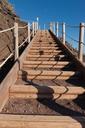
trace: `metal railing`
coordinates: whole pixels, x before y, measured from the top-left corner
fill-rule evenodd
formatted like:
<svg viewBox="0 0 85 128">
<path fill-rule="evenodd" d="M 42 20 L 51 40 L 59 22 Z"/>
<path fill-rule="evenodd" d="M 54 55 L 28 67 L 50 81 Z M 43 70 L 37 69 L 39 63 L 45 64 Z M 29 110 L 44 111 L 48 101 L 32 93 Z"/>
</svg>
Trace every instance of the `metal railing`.
<svg viewBox="0 0 85 128">
<path fill-rule="evenodd" d="M 78 58 L 81 62 L 85 61 L 84 59 L 83 61 L 83 58 L 85 53 L 84 49 L 85 51 L 85 44 L 84 40 L 85 40 L 84 36 L 85 28 L 85 23 L 80 23 L 80 25 L 71 25 L 64 23 L 55 22 L 51 22 L 50 25 L 50 29 L 57 37 L 58 38 L 62 41 L 63 44 L 68 46 L 76 52 Z M 75 33 L 78 33 L 77 39 L 75 39 L 76 35 L 75 37 L 72 36 L 76 34 Z M 74 30 L 75 32 L 68 31 L 69 28 Z M 73 45 L 68 43 L 70 42 L 70 40 L 73 42 L 74 42 Z M 74 45 L 77 46 L 77 48 L 74 48 Z M 75 30 L 76 28 L 76 32 Z M 77 30 L 78 29 L 80 30 Z"/>
<path fill-rule="evenodd" d="M 14 32 L 14 46 L 15 46 L 13 51 L 11 52 L 9 56 L 7 56 L 7 58 L 0 64 L 0 68 L 2 68 L 5 63 L 13 56 L 14 56 L 14 60 L 16 61 L 19 57 L 19 48 L 20 48 L 24 45 L 27 40 L 28 44 L 30 43 L 32 36 L 33 38 L 36 33 L 38 29 L 37 30 L 38 26 L 38 23 L 37 22 L 33 22 L 32 24 L 29 23 L 25 26 L 19 26 L 18 23 L 15 22 L 13 27 L 0 31 L 0 34 L 3 33 L 13 30 Z M 19 45 L 19 29 L 26 29 L 27 27 L 27 32 L 28 34 L 25 40 Z"/>
</svg>

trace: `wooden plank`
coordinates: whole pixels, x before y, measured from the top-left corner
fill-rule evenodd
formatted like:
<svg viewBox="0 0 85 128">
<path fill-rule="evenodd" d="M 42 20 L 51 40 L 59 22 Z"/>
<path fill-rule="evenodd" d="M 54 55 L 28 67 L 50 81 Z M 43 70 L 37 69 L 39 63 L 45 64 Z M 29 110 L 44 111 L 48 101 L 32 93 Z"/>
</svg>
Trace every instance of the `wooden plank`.
<svg viewBox="0 0 85 128">
<path fill-rule="evenodd" d="M 54 47 L 59 46 L 56 44 L 51 44 L 53 45 L 45 44 L 41 43 L 43 44 L 32 44 L 33 47 L 43 47 L 41 46 L 45 47 L 44 46 L 48 47 L 46 46 L 51 47 L 51 46 Z"/>
<path fill-rule="evenodd" d="M 77 98 L 78 96 L 78 94 L 71 94 L 73 95 L 69 94 L 61 94 L 63 95 L 59 94 L 52 94 L 54 95 L 46 94 L 41 94 L 27 93 L 12 93 L 14 92 L 10 93 L 10 98 L 16 98 L 29 99 L 52 99 L 65 100 L 73 100 Z"/>
<path fill-rule="evenodd" d="M 41 76 L 57 76 L 55 77 L 60 76 L 71 76 L 69 77 L 76 75 L 80 74 L 78 73 L 80 72 L 68 71 L 53 71 L 39 70 L 28 70 L 24 71 L 19 71 L 19 75 L 24 75 L 24 73 L 25 73 L 30 76 L 35 76 L 33 75 L 38 76 L 38 75 Z"/>
<path fill-rule="evenodd" d="M 27 98 L 32 99 L 38 99 L 36 98 L 44 99 L 42 98 L 51 99 L 56 99 L 60 100 L 61 99 L 68 100 L 72 100 L 77 98 L 78 96 L 79 95 L 85 93 L 85 89 L 81 87 L 65 87 L 61 85 L 60 87 L 56 85 L 57 86 L 49 86 L 51 87 L 45 86 L 37 86 L 27 85 L 29 86 L 23 85 L 14 85 L 16 86 L 12 86 L 10 89 L 10 97 L 15 98 L 23 98 L 27 99 L 25 98 L 29 99 Z"/>
<path fill-rule="evenodd" d="M 48 68 L 56 69 L 60 69 L 66 67 L 64 66 L 66 65 L 47 65 L 43 64 L 45 65 L 39 64 L 41 65 L 38 64 L 37 66 L 36 64 L 34 65 L 30 64 L 32 65 L 28 64 L 30 65 L 23 65 L 23 69 L 26 70 L 28 70 L 32 68 L 41 69 L 50 69 Z M 63 70 L 64 69 L 62 69 L 62 70 Z"/>
<path fill-rule="evenodd" d="M 45 53 L 50 53 L 48 52 L 53 53 L 59 53 L 63 51 L 61 50 L 50 50 L 52 49 L 48 50 L 42 50 L 42 48 L 38 50 L 30 50 L 29 52 L 33 53 L 31 52 L 36 53 L 37 53 L 41 51 L 43 51 Z"/>
<path fill-rule="evenodd" d="M 11 87 L 10 90 L 11 93 L 16 93 L 14 92 L 19 93 L 19 92 L 21 93 L 25 92 L 23 93 L 41 93 L 46 94 L 44 93 L 49 94 L 72 94 L 70 95 L 75 94 L 81 94 L 85 93 L 85 89 L 81 87 L 65 87 L 61 85 L 62 86 L 56 86 L 58 85 L 54 86 L 48 86 L 50 87 L 46 86 L 39 86 L 27 85 L 29 86 L 23 85 L 15 85 Z"/>
<path fill-rule="evenodd" d="M 73 127 L 77 128 L 81 128 L 82 125 L 83 127 L 84 128 L 85 128 L 84 125 L 85 127 L 85 117 L 77 117 L 61 116 L 40 116 L 36 115 L 38 116 L 24 115 L 7 115 L 5 114 L 3 115 L 4 114 L 0 115 L 0 127 L 3 128 L 8 128 L 6 127 L 11 128 L 11 127 L 14 128 L 28 128 L 26 127 L 31 128 L 53 128 L 51 127 L 56 128 L 56 127 L 61 128 L 75 128 Z"/>
<path fill-rule="evenodd" d="M 28 57 L 33 58 L 44 58 L 42 57 L 47 58 L 55 57 L 55 55 L 27 55 L 27 59 Z M 62 54 L 60 55 L 58 55 L 58 57 L 62 58 L 67 56 Z M 56 56 L 56 57 L 57 57 L 57 56 Z"/>
<path fill-rule="evenodd" d="M 57 56 L 58 54 L 62 54 L 62 52 L 58 53 L 57 51 L 57 53 L 53 52 L 55 53 L 45 52 L 47 53 L 43 52 L 39 53 L 41 52 L 34 53 L 36 52 L 29 52 L 30 55 L 41 55 L 39 56 L 46 55 L 50 55 Z"/>
<path fill-rule="evenodd" d="M 67 65 L 71 63 L 68 61 L 57 61 L 59 62 L 53 61 L 24 61 L 23 65 L 30 65 L 28 64 L 35 65 L 35 64 L 38 65 L 38 64 L 45 65 Z"/>
<path fill-rule="evenodd" d="M 41 49 L 46 50 L 57 50 L 61 48 L 59 47 L 48 47 L 50 48 L 46 47 L 42 47 Z M 30 50 L 39 50 L 41 48 L 37 47 L 31 47 Z"/>
<path fill-rule="evenodd" d="M 51 58 L 50 55 L 46 55 L 46 57 L 41 57 L 43 56 L 37 57 L 36 56 L 38 55 L 30 55 L 30 57 L 28 56 L 27 55 L 26 60 L 33 61 L 37 60 L 35 61 L 39 60 L 40 61 L 47 61 L 51 60 L 52 61 L 56 61 L 56 57 L 52 55 L 51 54 Z M 66 55 L 62 55 L 58 58 L 61 59 L 68 60 L 64 57 L 66 57 Z"/>
<path fill-rule="evenodd" d="M 37 75 L 39 76 L 35 76 L 31 75 L 33 76 L 18 76 L 18 79 L 22 79 L 33 80 L 75 80 L 79 78 L 76 76 L 72 76 L 74 77 L 70 76 L 72 77 L 68 76 L 46 76 L 48 75 L 44 76 L 41 76 Z"/>
</svg>

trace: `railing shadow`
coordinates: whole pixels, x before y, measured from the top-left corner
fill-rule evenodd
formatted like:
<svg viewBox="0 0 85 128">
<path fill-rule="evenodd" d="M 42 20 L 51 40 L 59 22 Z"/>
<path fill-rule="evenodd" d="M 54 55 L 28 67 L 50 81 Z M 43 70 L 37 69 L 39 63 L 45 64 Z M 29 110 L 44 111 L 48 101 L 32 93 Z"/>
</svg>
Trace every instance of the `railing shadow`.
<svg viewBox="0 0 85 128">
<path fill-rule="evenodd" d="M 45 99 L 47 98 L 40 98 L 41 91 L 42 87 L 41 88 L 39 84 L 36 84 L 32 81 L 34 80 L 28 80 L 27 76 L 27 72 L 26 71 L 22 71 L 22 75 L 25 77 L 22 77 L 22 80 L 26 82 L 25 86 L 26 85 L 27 86 L 31 85 L 37 89 L 38 91 L 37 95 L 38 99 L 37 97 L 38 102 L 39 102 L 47 107 L 51 109 L 51 110 L 56 112 L 56 115 L 59 115 L 57 114 L 64 116 L 69 116 L 76 121 L 81 125 L 81 128 L 85 128 L 85 126 L 83 122 L 84 119 L 82 118 L 85 117 L 85 114 L 77 111 L 78 110 L 74 110 L 65 106 L 65 105 L 60 104 L 57 102 L 55 101 L 59 99 L 61 95 L 55 100 L 54 97 L 53 93 L 54 95 L 54 90 L 48 86 L 44 86 L 45 90 L 45 91 L 49 92 L 50 95 L 49 98 Z M 75 117 L 77 116 L 81 117 L 81 121 L 77 118 Z M 70 90 L 66 90 L 66 94 L 67 92 L 68 91 Z M 78 127 L 80 128 L 80 126 Z M 76 100 L 75 101 L 76 103 Z"/>
</svg>

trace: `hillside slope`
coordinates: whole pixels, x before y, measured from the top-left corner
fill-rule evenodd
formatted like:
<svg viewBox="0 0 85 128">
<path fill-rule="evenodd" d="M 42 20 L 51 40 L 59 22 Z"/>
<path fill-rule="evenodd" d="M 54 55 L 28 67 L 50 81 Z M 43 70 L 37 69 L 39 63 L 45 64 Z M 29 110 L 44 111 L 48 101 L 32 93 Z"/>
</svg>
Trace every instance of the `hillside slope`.
<svg viewBox="0 0 85 128">
<path fill-rule="evenodd" d="M 20 27 L 21 26 L 27 25 L 26 24 L 26 23 L 20 20 L 20 19 L 14 12 L 13 8 L 10 3 L 9 4 L 7 0 L 2 0 L 2 1 L 0 0 L 0 31 L 5 29 L 10 28 L 14 26 L 14 22 L 18 22 Z M 13 51 L 14 47 L 14 30 L 11 30 L 11 31 L 3 33 L 0 34 L 0 63 L 3 62 L 4 59 Z M 23 42 L 23 41 L 27 36 L 27 29 L 20 29 L 19 32 L 19 44 Z"/>
</svg>

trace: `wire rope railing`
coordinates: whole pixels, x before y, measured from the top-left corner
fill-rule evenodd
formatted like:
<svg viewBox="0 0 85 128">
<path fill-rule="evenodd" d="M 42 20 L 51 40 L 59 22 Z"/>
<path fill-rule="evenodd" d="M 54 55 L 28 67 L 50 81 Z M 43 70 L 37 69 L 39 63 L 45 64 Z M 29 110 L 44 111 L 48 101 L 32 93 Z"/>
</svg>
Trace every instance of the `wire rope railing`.
<svg viewBox="0 0 85 128">
<path fill-rule="evenodd" d="M 1 60 L 0 66 L 0 70 L 6 62 L 13 56 L 14 56 L 15 62 L 19 57 L 19 48 L 21 48 L 27 41 L 28 43 L 29 44 L 32 38 L 32 36 L 33 38 L 37 31 L 38 26 L 37 28 L 37 25 L 39 25 L 35 22 L 31 23 L 33 24 L 28 23 L 27 25 L 23 26 L 19 26 L 18 23 L 14 23 L 14 26 L 10 28 L 3 30 L 0 31 L 0 34 L 3 33 L 13 30 L 11 31 L 14 31 L 14 36 L 13 34 L 14 38 L 14 50 L 12 50 L 12 51 L 2 62 Z M 27 27 L 27 36 L 22 43 L 19 44 L 19 29 L 26 29 Z"/>
<path fill-rule="evenodd" d="M 85 41 L 84 37 L 85 29 L 85 25 L 84 23 L 80 23 L 80 25 L 71 25 L 64 23 L 54 22 L 52 23 L 51 21 L 50 26 L 50 30 L 56 35 L 58 39 L 60 39 L 63 44 L 63 45 L 67 45 L 69 49 L 73 51 L 71 52 L 75 54 L 76 52 L 76 56 L 81 62 L 85 61 Z M 71 29 L 70 31 L 68 30 Z"/>
</svg>

